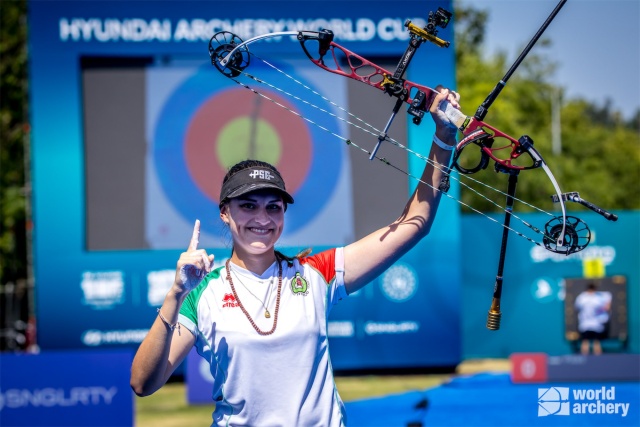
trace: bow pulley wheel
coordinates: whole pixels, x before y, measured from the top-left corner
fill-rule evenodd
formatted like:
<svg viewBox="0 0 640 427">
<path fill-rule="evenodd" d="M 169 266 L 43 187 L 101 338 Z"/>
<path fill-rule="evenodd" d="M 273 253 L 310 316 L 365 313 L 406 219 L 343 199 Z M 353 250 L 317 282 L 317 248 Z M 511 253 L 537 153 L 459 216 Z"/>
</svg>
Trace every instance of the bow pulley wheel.
<svg viewBox="0 0 640 427">
<path fill-rule="evenodd" d="M 543 239 L 543 243 L 546 249 L 553 252 L 568 255 L 583 250 L 589 244 L 591 237 L 591 233 L 587 224 L 578 218 L 571 216 L 567 216 L 566 220 L 564 236 L 562 246 L 558 243 L 563 227 L 563 221 L 562 217 L 556 217 L 545 224 L 545 234 Z"/>
<path fill-rule="evenodd" d="M 235 50 L 243 41 L 236 35 L 230 32 L 222 31 L 213 35 L 209 43 L 209 52 L 212 64 L 223 74 L 228 77 L 235 77 L 241 74 L 244 69 L 249 65 L 250 59 L 249 52 L 247 48 L 243 46 L 239 49 Z"/>
</svg>

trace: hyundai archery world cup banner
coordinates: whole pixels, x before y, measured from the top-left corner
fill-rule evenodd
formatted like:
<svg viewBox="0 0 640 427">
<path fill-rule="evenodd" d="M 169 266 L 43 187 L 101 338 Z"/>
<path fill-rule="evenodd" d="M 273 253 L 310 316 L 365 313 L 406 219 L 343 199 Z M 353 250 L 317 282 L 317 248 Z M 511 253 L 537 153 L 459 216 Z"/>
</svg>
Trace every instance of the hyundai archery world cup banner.
<svg viewBox="0 0 640 427">
<path fill-rule="evenodd" d="M 35 268 L 39 346 L 46 350 L 137 346 L 146 334 L 172 282 L 178 256 L 187 247 L 196 218 L 202 221 L 200 246 L 215 255 L 216 265 L 222 265 L 231 253 L 231 237 L 219 218 L 219 191 L 224 173 L 237 161 L 255 157 L 278 166 L 296 202 L 288 210 L 278 249 L 292 255 L 310 246 L 314 252 L 347 244 L 393 221 L 400 214 L 417 181 L 381 163 L 369 161 L 366 152 L 372 150 L 393 109 L 396 100 L 368 85 L 325 71 L 308 60 L 295 36 L 277 37 L 249 44 L 250 61 L 244 73 L 229 79 L 211 64 L 208 46 L 213 35 L 224 30 L 244 40 L 272 32 L 332 29 L 335 42 L 393 72 L 410 41 L 405 20 L 424 28 L 430 12 L 442 7 L 452 11 L 451 2 L 397 1 L 392 9 L 363 7 L 362 2 L 300 2 L 191 2 L 31 1 L 29 6 Z M 459 206 L 444 199 L 430 235 L 385 273 L 335 308 L 328 323 L 335 368 L 431 366 L 455 365 L 460 359 L 459 304 Z M 454 45 L 446 49 L 425 42 L 413 58 L 405 77 L 425 85 L 455 87 Z M 434 127 L 428 113 L 420 126 L 415 126 L 402 110 L 389 130 L 390 137 L 424 156 L 429 152 Z M 378 155 L 413 176 L 419 176 L 425 163 L 402 149 L 384 143 Z M 453 42 L 453 24 L 439 30 L 438 37 Z"/>
</svg>

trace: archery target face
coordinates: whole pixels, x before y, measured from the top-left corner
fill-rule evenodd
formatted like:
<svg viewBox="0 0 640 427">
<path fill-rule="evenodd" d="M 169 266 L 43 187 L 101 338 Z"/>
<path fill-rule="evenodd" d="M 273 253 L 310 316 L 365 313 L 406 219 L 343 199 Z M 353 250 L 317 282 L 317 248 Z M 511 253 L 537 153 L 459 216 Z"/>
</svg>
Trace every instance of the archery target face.
<svg viewBox="0 0 640 427">
<path fill-rule="evenodd" d="M 147 133 L 149 140 L 146 177 L 146 237 L 151 248 L 182 248 L 190 236 L 195 219 L 202 219 L 201 244 L 210 247 L 228 246 L 228 239 L 219 217 L 219 193 L 222 180 L 229 167 L 241 160 L 252 158 L 269 162 L 277 167 L 295 201 L 286 213 L 285 228 L 279 244 L 298 244 L 301 237 L 306 245 L 324 245 L 345 244 L 352 235 L 352 221 L 343 220 L 351 217 L 350 172 L 345 144 L 327 132 L 345 134 L 338 120 L 318 111 L 301 100 L 306 94 L 297 94 L 301 99 L 295 99 L 251 80 L 242 81 L 269 98 L 264 98 L 224 77 L 213 67 L 162 66 L 150 68 L 147 74 Z M 251 73 L 275 86 L 289 90 L 294 81 L 269 67 L 251 64 Z M 315 90 L 322 84 L 322 71 L 287 69 L 287 63 L 277 66 Z M 310 124 L 297 115 L 319 122 L 327 131 Z M 333 84 L 331 93 L 347 93 Z M 336 230 L 335 234 L 326 232 L 328 226 Z"/>
<path fill-rule="evenodd" d="M 211 200 L 218 204 L 220 186 L 229 166 L 248 158 L 257 158 L 276 165 L 285 179 L 287 190 L 294 194 L 300 189 L 310 169 L 312 145 L 310 132 L 301 120 L 292 120 L 281 107 L 243 88 L 232 88 L 220 92 L 207 99 L 193 116 L 186 130 L 184 149 L 187 168 L 197 188 Z M 293 108 L 286 100 L 273 93 L 268 93 L 269 97 L 288 108 Z"/>
</svg>

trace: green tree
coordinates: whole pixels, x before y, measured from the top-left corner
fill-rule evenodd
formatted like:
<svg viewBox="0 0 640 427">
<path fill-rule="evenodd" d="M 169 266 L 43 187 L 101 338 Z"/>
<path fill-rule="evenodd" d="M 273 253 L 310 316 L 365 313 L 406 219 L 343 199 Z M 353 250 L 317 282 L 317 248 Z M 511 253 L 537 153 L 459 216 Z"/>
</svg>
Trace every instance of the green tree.
<svg viewBox="0 0 640 427">
<path fill-rule="evenodd" d="M 25 151 L 29 126 L 27 115 L 27 96 L 26 1 L 0 1 L 0 183 L 0 285 L 10 282 L 16 283 L 27 278 L 26 201 L 28 186 L 25 182 Z"/>
<path fill-rule="evenodd" d="M 632 121 L 625 123 L 618 112 L 611 112 L 607 100 L 601 110 L 582 100 L 572 100 L 565 105 L 562 112 L 563 124 L 562 128 L 563 150 L 561 161 L 557 161 L 557 167 L 561 169 L 563 180 L 568 188 L 579 188 L 582 197 L 604 207 L 614 207 L 618 209 L 639 209 L 640 202 L 640 136 L 637 130 L 632 128 Z"/>
<path fill-rule="evenodd" d="M 640 205 L 640 187 L 637 183 L 640 172 L 640 135 L 639 130 L 640 110 L 630 122 L 623 122 L 620 113 L 613 110 L 608 100 L 601 107 L 578 99 L 568 100 L 561 109 L 562 152 L 554 154 L 552 148 L 552 99 L 564 90 L 553 83 L 553 75 L 557 65 L 545 58 L 543 47 L 551 42 L 542 38 L 513 75 L 485 118 L 485 122 L 517 139 L 524 134 L 531 137 L 537 150 L 542 154 L 564 192 L 579 191 L 582 197 L 608 209 L 638 209 Z M 458 88 L 463 95 L 463 106 L 479 106 L 511 65 L 503 52 L 488 56 L 483 52 L 484 30 L 488 14 L 470 7 L 456 7 L 455 26 Z M 516 197 L 546 211 L 558 210 L 558 206 L 553 206 L 550 196 L 555 193 L 552 184 L 542 169 L 521 172 Z M 486 187 L 462 177 L 461 181 L 477 192 L 472 191 L 463 186 L 461 195 L 464 202 L 484 212 L 500 211 L 505 202 L 505 195 L 493 192 Z M 492 160 L 486 169 L 471 177 L 506 192 L 508 178 L 504 173 L 495 173 Z M 472 146 L 466 147 L 460 160 L 467 166 L 475 165 L 479 160 L 480 147 Z M 516 201 L 518 211 L 534 210 L 531 206 Z M 572 209 L 585 209 L 578 205 L 571 205 Z M 503 146 L 497 140 L 493 147 Z M 488 196 L 489 201 L 477 194 Z M 469 116 L 475 111 L 465 111 Z"/>
</svg>

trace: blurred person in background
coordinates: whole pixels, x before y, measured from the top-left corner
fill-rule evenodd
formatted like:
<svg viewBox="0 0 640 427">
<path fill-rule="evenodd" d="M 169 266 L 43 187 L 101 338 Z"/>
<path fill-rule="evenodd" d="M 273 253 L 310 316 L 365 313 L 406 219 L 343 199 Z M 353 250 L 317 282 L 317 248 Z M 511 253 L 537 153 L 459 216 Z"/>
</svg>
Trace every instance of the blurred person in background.
<svg viewBox="0 0 640 427">
<path fill-rule="evenodd" d="M 607 338 L 606 329 L 609 319 L 609 313 L 611 305 L 611 293 L 607 292 L 597 292 L 596 284 L 592 282 L 587 285 L 586 290 L 580 293 L 577 297 L 575 302 L 575 306 L 578 316 L 578 328 L 581 340 L 581 354 L 588 355 L 592 349 L 593 354 L 598 355 L 602 354 L 601 340 Z"/>
</svg>

